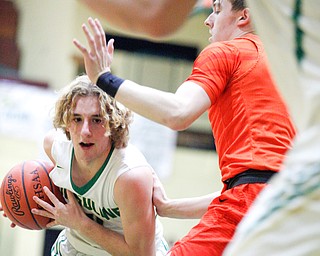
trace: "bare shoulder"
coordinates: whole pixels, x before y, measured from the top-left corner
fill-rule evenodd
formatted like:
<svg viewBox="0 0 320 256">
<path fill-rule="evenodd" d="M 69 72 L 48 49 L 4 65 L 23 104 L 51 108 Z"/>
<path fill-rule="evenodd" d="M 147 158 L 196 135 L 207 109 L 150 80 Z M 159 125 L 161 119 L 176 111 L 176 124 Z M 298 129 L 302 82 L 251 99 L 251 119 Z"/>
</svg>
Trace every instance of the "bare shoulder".
<svg viewBox="0 0 320 256">
<path fill-rule="evenodd" d="M 51 152 L 51 151 L 53 144 L 54 140 L 59 136 L 64 136 L 61 131 L 55 130 L 57 129 L 53 129 L 49 131 L 48 131 L 46 135 L 44 136 L 43 143 L 43 147 L 45 152 L 52 161 L 54 162 Z"/>
<path fill-rule="evenodd" d="M 140 166 L 142 167 L 137 167 L 130 170 L 121 175 L 117 180 L 115 184 L 114 190 L 114 194 L 115 198 L 117 204 L 121 203 L 121 201 L 131 198 L 132 201 L 141 200 L 152 195 L 153 181 L 152 172 L 150 167 L 146 166 Z"/>
</svg>

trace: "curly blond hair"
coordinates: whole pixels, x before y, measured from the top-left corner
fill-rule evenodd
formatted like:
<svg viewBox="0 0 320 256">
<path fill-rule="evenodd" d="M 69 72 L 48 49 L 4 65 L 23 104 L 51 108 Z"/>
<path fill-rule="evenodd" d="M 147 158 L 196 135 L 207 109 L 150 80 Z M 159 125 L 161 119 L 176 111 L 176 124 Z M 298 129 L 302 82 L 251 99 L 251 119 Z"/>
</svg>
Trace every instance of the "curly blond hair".
<svg viewBox="0 0 320 256">
<path fill-rule="evenodd" d="M 53 119 L 53 124 L 55 128 L 59 128 L 63 130 L 69 140 L 70 140 L 70 134 L 66 129 L 71 121 L 72 113 L 76 103 L 76 99 L 80 97 L 97 96 L 100 103 L 101 110 L 100 114 L 105 120 L 108 125 L 106 125 L 106 134 L 109 135 L 112 142 L 115 148 L 122 148 L 127 146 L 129 139 L 129 125 L 132 121 L 132 112 L 126 108 L 104 92 L 98 87 L 93 84 L 86 75 L 81 75 L 74 80 L 60 91 L 60 95 L 55 106 L 55 111 Z"/>
</svg>

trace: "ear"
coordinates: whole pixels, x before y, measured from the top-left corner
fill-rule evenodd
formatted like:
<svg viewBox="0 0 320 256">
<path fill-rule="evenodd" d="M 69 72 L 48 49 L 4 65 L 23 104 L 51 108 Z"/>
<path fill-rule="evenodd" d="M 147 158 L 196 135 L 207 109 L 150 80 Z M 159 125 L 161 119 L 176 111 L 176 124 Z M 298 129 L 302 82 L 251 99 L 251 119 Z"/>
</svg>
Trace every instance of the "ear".
<svg viewBox="0 0 320 256">
<path fill-rule="evenodd" d="M 245 9 L 241 11 L 238 23 L 239 26 L 245 26 L 249 24 L 251 20 L 250 16 L 250 12 L 248 8 L 245 8 Z"/>
</svg>

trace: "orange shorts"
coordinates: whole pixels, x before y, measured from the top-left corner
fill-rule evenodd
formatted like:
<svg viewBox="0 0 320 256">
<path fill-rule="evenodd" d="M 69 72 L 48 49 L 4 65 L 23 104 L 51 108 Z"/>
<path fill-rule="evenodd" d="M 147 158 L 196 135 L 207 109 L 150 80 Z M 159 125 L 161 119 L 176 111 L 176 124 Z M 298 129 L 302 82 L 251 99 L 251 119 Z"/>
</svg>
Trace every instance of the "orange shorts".
<svg viewBox="0 0 320 256">
<path fill-rule="evenodd" d="M 241 220 L 251 204 L 258 194 L 266 185 L 266 183 L 255 183 L 253 184 L 246 184 L 240 185 L 225 191 L 218 197 L 213 200 L 209 206 L 207 211 L 196 226 L 192 228 L 186 236 L 174 244 L 170 251 L 171 252 L 170 256 L 194 256 L 198 255 L 205 256 L 217 256 L 222 254 L 229 241 L 230 241 L 234 234 L 236 227 Z"/>
</svg>

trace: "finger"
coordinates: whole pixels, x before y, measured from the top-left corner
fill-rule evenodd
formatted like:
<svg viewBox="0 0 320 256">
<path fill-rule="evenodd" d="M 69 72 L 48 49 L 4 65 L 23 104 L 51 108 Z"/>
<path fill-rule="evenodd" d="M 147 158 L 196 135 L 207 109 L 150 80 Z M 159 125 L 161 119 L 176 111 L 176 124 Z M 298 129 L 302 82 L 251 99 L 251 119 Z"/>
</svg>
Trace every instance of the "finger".
<svg viewBox="0 0 320 256">
<path fill-rule="evenodd" d="M 95 38 L 97 49 L 98 50 L 100 55 L 101 55 L 101 60 L 104 61 L 106 60 L 107 56 L 107 50 L 106 37 L 105 32 L 101 24 L 98 19 L 95 19 L 92 24 L 93 28 L 95 32 Z"/>
<path fill-rule="evenodd" d="M 108 41 L 107 50 L 108 54 L 113 55 L 114 49 L 114 39 L 113 38 Z"/>
<path fill-rule="evenodd" d="M 48 203 L 42 200 L 36 196 L 33 196 L 33 200 L 41 207 L 47 211 L 51 213 L 55 212 L 54 211 L 54 207 L 52 206 Z M 37 209 L 33 208 L 36 210 L 39 210 Z M 39 212 L 35 213 L 38 214 L 38 213 Z"/>
<path fill-rule="evenodd" d="M 90 54 L 89 53 L 86 47 L 82 44 L 76 39 L 73 39 L 73 43 L 80 51 L 83 55 L 85 57 L 86 57 Z"/>
<path fill-rule="evenodd" d="M 56 218 L 55 217 L 54 214 L 51 213 L 45 210 L 41 210 L 36 208 L 32 208 L 31 211 L 33 214 L 45 217 L 52 219 Z"/>
<path fill-rule="evenodd" d="M 94 41 L 94 46 L 93 46 L 95 51 L 93 51 L 97 57 L 100 57 L 100 61 L 102 61 L 104 62 L 107 56 L 106 55 L 106 46 L 104 43 L 103 37 L 105 37 L 104 31 L 102 34 L 99 28 L 97 26 L 95 22 L 92 18 L 88 18 L 89 24 L 93 33 Z"/>
<path fill-rule="evenodd" d="M 110 65 L 113 59 L 114 47 L 114 39 L 110 39 L 108 42 L 107 49 L 108 61 L 110 62 L 109 65 Z"/>
<path fill-rule="evenodd" d="M 97 27 L 100 31 L 101 35 L 103 35 L 101 39 L 102 39 L 102 43 L 105 47 L 107 45 L 106 43 L 106 39 L 105 32 L 99 20 L 97 19 L 95 19 L 95 23 Z"/>
<path fill-rule="evenodd" d="M 96 46 L 94 38 L 90 32 L 88 28 L 84 23 L 82 26 L 82 28 L 87 39 L 88 43 L 90 47 L 90 50 L 95 53 L 96 53 Z"/>
<path fill-rule="evenodd" d="M 97 45 L 98 50 L 99 50 L 104 54 L 105 54 L 106 48 L 106 38 L 105 33 L 101 25 L 97 19 L 95 19 L 92 24 L 93 28 L 95 32 L 96 43 Z"/>
<path fill-rule="evenodd" d="M 97 46 L 101 47 L 102 43 L 101 37 L 101 32 L 97 25 L 96 26 L 96 22 L 90 17 L 88 20 L 90 27 L 94 35 L 95 41 L 97 45 Z M 104 32 L 102 33 L 103 35 L 104 33 Z"/>
<path fill-rule="evenodd" d="M 58 206 L 61 202 L 54 194 L 52 191 L 48 189 L 49 188 L 45 186 L 43 187 L 44 191 L 50 200 L 54 205 L 54 206 Z"/>
</svg>

